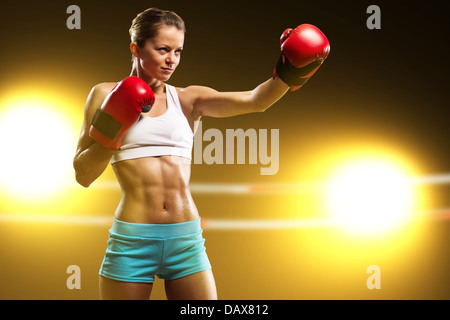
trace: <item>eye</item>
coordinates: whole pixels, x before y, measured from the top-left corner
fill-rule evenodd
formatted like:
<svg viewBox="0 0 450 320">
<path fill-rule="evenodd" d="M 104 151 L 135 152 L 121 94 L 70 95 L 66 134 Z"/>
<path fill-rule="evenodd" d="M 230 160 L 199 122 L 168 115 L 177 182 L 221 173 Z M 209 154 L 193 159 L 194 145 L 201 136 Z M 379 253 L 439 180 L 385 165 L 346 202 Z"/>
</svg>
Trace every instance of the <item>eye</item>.
<svg viewBox="0 0 450 320">
<path fill-rule="evenodd" d="M 170 51 L 167 49 L 169 48 L 163 47 L 162 48 L 158 48 L 157 50 L 163 53 L 166 52 Z"/>
<path fill-rule="evenodd" d="M 181 54 L 181 53 L 183 50 L 184 49 L 179 49 L 175 51 L 177 54 Z"/>
</svg>

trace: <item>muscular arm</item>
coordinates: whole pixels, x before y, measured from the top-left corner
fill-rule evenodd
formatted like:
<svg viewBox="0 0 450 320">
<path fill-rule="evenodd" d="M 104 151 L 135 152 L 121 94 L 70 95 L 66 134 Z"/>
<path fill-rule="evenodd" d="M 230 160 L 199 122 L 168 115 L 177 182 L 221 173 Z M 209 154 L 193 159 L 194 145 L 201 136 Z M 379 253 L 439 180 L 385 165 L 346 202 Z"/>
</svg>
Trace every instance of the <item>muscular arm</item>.
<svg viewBox="0 0 450 320">
<path fill-rule="evenodd" d="M 198 86 L 192 86 L 185 89 L 186 92 L 191 92 L 193 97 L 193 111 L 197 118 L 204 116 L 219 117 L 229 117 L 237 115 L 255 112 L 263 112 L 277 101 L 288 91 L 289 87 L 282 81 L 278 78 L 272 78 L 257 86 L 254 90 L 239 92 L 219 92 L 210 88 Z"/>
<path fill-rule="evenodd" d="M 106 83 L 95 86 L 90 93 L 87 100 L 85 108 L 84 121 L 82 128 L 81 133 L 73 163 L 77 182 L 82 186 L 87 187 L 101 175 L 106 168 L 114 152 L 114 150 L 107 149 L 94 141 L 89 135 L 90 123 L 96 109 L 100 107 L 104 99 L 115 84 Z"/>
</svg>

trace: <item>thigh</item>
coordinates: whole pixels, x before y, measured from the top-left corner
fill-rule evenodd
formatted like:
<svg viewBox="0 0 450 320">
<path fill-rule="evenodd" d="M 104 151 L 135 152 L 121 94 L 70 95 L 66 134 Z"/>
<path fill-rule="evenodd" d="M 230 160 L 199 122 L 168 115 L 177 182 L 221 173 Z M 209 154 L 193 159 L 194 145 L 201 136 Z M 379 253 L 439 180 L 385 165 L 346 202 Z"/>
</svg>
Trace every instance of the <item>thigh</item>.
<svg viewBox="0 0 450 320">
<path fill-rule="evenodd" d="M 140 283 L 126 282 L 114 280 L 106 277 L 100 276 L 99 283 L 100 299 L 105 300 L 148 300 L 152 291 L 153 283 Z"/>
<path fill-rule="evenodd" d="M 212 270 L 206 270 L 201 272 L 200 272 L 176 279 L 170 280 L 165 280 L 165 287 L 167 299 L 172 300 L 217 300 L 217 294 L 215 282 L 213 275 Z"/>
</svg>

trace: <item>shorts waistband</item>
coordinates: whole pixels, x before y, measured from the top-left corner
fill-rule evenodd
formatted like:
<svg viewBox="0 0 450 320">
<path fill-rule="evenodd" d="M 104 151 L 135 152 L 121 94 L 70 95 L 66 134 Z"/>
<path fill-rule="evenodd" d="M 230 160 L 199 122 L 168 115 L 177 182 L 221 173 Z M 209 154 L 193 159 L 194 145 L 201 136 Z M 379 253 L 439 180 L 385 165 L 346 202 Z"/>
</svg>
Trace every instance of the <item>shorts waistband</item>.
<svg viewBox="0 0 450 320">
<path fill-rule="evenodd" d="M 180 236 L 189 234 L 201 231 L 201 218 L 194 220 L 186 222 L 170 224 L 148 224 L 132 223 L 118 220 L 114 217 L 112 228 L 109 230 L 115 233 L 130 236 L 136 236 L 150 238 L 167 238 Z"/>
</svg>

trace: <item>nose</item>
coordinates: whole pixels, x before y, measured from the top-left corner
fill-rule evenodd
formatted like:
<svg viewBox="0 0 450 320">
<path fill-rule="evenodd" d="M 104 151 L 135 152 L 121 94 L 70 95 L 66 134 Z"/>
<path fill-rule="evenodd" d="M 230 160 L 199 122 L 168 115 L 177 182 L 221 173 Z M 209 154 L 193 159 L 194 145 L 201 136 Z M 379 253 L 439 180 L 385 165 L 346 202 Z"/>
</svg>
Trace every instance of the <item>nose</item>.
<svg viewBox="0 0 450 320">
<path fill-rule="evenodd" d="M 176 63 L 177 59 L 177 58 L 174 52 L 170 52 L 170 54 L 169 52 L 166 58 L 166 63 L 171 66 L 172 65 Z"/>
</svg>

